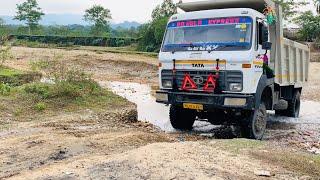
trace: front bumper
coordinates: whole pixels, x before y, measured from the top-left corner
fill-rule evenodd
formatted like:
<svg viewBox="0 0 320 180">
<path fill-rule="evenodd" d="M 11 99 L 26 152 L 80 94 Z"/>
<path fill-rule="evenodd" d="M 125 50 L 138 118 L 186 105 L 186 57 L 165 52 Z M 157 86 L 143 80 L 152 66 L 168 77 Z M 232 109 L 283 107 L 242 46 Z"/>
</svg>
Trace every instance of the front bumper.
<svg viewBox="0 0 320 180">
<path fill-rule="evenodd" d="M 182 104 L 187 103 L 202 104 L 203 106 L 205 111 L 210 111 L 210 109 L 238 109 L 253 110 L 255 107 L 255 99 L 254 95 L 232 94 L 205 94 L 201 93 L 179 92 L 174 92 L 161 90 L 156 92 L 156 100 L 158 103 L 178 105 L 184 105 Z M 231 103 L 233 102 L 239 102 L 237 103 Z"/>
</svg>

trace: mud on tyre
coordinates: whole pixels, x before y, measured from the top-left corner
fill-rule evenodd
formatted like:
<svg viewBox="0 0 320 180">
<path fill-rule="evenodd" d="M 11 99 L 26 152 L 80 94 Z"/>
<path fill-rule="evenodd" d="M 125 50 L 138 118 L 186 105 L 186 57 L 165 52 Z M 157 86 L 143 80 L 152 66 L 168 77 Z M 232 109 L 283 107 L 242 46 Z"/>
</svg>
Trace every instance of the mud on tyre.
<svg viewBox="0 0 320 180">
<path fill-rule="evenodd" d="M 301 95 L 299 91 L 296 91 L 292 99 L 288 101 L 288 108 L 285 110 L 276 110 L 275 113 L 276 115 L 297 118 L 300 116 L 300 99 Z"/>
<path fill-rule="evenodd" d="M 266 106 L 264 102 L 262 102 L 256 110 L 249 112 L 249 114 L 248 119 L 245 120 L 241 127 L 241 135 L 246 138 L 253 139 L 262 140 L 263 137 L 266 131 L 267 122 L 268 116 Z"/>
</svg>

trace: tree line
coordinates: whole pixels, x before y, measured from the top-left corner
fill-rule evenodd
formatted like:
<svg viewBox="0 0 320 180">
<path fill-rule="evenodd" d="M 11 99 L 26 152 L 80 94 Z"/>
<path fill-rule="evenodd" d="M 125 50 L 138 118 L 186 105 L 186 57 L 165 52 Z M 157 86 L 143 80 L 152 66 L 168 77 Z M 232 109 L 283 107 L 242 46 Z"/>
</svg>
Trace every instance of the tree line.
<svg viewBox="0 0 320 180">
<path fill-rule="evenodd" d="M 95 5 L 88 9 L 84 13 L 84 20 L 91 24 L 91 26 L 72 25 L 66 26 L 43 26 L 39 25 L 39 22 L 44 15 L 36 0 L 27 0 L 23 3 L 17 5 L 17 13 L 14 19 L 25 22 L 26 26 L 6 26 L 4 21 L 0 19 L 0 31 L 5 28 L 9 29 L 10 33 L 22 34 L 47 35 L 76 36 L 89 36 L 120 37 L 130 37 L 139 39 L 138 50 L 142 51 L 155 52 L 159 51 L 169 17 L 177 13 L 177 5 L 171 0 L 163 0 L 162 4 L 158 5 L 151 14 L 152 20 L 146 23 L 137 28 L 124 29 L 120 28 L 114 29 L 110 29 L 110 21 L 112 17 L 110 10 L 100 5 Z M 300 13 L 297 9 L 309 3 L 304 0 L 273 0 L 276 2 L 281 4 L 283 8 L 284 18 L 288 21 L 293 22 L 300 27 L 298 38 L 303 41 L 317 41 L 320 45 L 320 0 L 312 0 L 316 9 L 319 14 L 315 15 L 310 11 Z"/>
</svg>

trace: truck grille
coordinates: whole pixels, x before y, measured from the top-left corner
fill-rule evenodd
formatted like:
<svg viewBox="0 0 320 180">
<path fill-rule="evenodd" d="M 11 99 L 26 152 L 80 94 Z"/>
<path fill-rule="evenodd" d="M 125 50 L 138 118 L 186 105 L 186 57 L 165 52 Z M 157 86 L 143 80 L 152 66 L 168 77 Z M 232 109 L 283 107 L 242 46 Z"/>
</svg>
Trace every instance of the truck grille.
<svg viewBox="0 0 320 180">
<path fill-rule="evenodd" d="M 188 73 L 192 79 L 203 79 L 203 83 L 201 80 L 198 80 L 198 84 L 197 82 L 198 89 L 194 91 L 202 91 L 207 79 L 210 74 L 216 74 L 216 72 L 211 71 L 207 71 L 187 70 L 177 70 L 176 75 L 177 83 L 178 87 L 182 87 L 182 84 L 185 74 Z M 218 80 L 219 86 L 216 90 L 225 91 L 229 90 L 229 87 L 230 83 L 239 83 L 243 84 L 243 76 L 241 71 L 220 71 L 219 74 L 219 78 Z M 167 80 L 172 80 L 173 78 L 173 71 L 171 70 L 163 70 L 162 69 L 161 74 L 162 81 Z"/>
</svg>

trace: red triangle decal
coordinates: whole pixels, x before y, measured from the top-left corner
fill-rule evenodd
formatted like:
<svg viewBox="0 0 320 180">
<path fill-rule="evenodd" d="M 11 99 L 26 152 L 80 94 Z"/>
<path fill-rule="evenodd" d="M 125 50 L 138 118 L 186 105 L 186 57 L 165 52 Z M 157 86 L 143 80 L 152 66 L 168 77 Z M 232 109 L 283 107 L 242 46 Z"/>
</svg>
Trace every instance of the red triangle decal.
<svg viewBox="0 0 320 180">
<path fill-rule="evenodd" d="M 204 86 L 203 90 L 209 92 L 213 92 L 215 90 L 216 86 L 216 79 L 214 78 L 217 78 L 213 75 L 211 73 L 208 77 L 207 81 Z"/>
<path fill-rule="evenodd" d="M 182 88 L 180 89 L 185 90 L 197 89 L 197 85 L 195 83 L 191 78 L 189 74 L 185 74 L 182 85 Z"/>
</svg>

